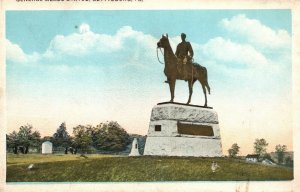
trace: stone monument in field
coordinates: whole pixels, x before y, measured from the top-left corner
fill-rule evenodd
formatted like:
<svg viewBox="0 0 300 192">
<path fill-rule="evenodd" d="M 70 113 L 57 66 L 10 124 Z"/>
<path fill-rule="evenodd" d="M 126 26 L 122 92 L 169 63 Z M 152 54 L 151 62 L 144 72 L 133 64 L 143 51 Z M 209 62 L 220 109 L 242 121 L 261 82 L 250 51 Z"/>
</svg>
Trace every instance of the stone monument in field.
<svg viewBox="0 0 300 192">
<path fill-rule="evenodd" d="M 46 141 L 42 143 L 42 154 L 52 154 L 52 143 L 50 141 Z"/>
<path fill-rule="evenodd" d="M 137 138 L 134 138 L 133 143 L 132 141 L 132 146 L 131 151 L 129 155 L 130 156 L 140 156 L 140 154 L 138 148 L 138 143 Z"/>
<path fill-rule="evenodd" d="M 218 157 L 222 156 L 222 148 L 219 124 L 217 112 L 210 107 L 207 106 L 207 98 L 206 91 L 210 92 L 207 76 L 207 72 L 206 68 L 196 63 L 194 63 L 192 58 L 193 54 L 188 55 L 192 50 L 191 44 L 185 41 L 186 34 L 182 34 L 182 43 L 178 45 L 176 52 L 176 56 L 173 52 L 167 36 L 163 36 L 157 44 L 158 48 L 164 48 L 164 61 L 165 67 L 164 71 L 170 88 L 171 98 L 170 102 L 159 103 L 153 107 L 144 151 L 144 155 L 175 156 L 187 156 L 210 157 Z M 176 80 L 184 80 L 188 82 L 189 88 L 189 98 L 186 104 L 174 102 L 174 93 Z M 190 105 L 191 98 L 193 90 L 193 84 L 198 80 L 202 86 L 202 87 L 205 98 L 205 102 L 204 106 Z"/>
</svg>

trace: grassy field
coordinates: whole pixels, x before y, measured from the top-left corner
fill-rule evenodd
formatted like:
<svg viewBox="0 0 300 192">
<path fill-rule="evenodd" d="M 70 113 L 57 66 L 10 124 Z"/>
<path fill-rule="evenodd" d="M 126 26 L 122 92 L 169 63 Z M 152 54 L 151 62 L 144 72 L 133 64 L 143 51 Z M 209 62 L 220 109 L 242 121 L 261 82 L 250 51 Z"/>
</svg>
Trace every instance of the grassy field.
<svg viewBox="0 0 300 192">
<path fill-rule="evenodd" d="M 7 182 L 86 182 L 101 182 L 148 181 L 183 181 L 234 180 L 293 180 L 293 170 L 288 168 L 246 163 L 241 160 L 237 160 L 221 158 L 207 158 L 185 157 L 153 157 L 147 156 L 135 157 L 104 155 L 88 155 L 88 158 L 81 157 L 78 155 L 36 155 L 38 154 L 19 155 L 7 154 Z M 214 174 L 211 168 L 212 161 L 216 161 L 220 167 Z M 35 168 L 31 170 L 26 169 L 31 163 L 35 163 Z"/>
</svg>

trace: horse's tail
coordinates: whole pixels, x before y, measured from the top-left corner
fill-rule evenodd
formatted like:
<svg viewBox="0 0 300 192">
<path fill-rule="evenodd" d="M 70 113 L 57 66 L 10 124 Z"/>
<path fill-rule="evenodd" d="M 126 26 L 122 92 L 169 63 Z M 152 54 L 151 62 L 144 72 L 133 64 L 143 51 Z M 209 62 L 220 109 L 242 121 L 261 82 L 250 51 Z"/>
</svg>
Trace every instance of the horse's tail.
<svg viewBox="0 0 300 192">
<path fill-rule="evenodd" d="M 197 69 L 199 69 L 196 71 L 198 71 L 197 75 L 199 80 L 202 82 L 203 82 L 203 83 L 207 90 L 210 95 L 210 87 L 208 83 L 208 76 L 207 69 L 204 67 L 196 63 L 194 63 Z"/>
</svg>

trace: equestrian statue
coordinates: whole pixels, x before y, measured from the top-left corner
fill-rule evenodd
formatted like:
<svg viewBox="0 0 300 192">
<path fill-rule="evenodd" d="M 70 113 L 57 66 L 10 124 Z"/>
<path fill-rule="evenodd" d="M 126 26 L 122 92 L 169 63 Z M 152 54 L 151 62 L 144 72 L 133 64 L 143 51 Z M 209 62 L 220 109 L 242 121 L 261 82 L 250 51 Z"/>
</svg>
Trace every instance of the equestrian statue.
<svg viewBox="0 0 300 192">
<path fill-rule="evenodd" d="M 186 36 L 183 32 L 181 35 L 182 42 L 177 46 L 176 53 L 174 54 L 167 35 L 166 36 L 162 35 L 162 37 L 157 44 L 157 48 L 161 48 L 164 49 L 164 63 L 165 65 L 164 72 L 167 77 L 166 83 L 168 83 L 170 88 L 171 98 L 170 102 L 174 102 L 174 95 L 176 79 L 188 81 L 189 91 L 189 98 L 187 104 L 191 103 L 191 98 L 193 91 L 193 87 L 194 83 L 198 80 L 202 86 L 203 91 L 205 98 L 205 102 L 204 107 L 207 107 L 207 101 L 206 88 L 210 95 L 210 89 L 207 78 L 207 72 L 206 68 L 202 66 L 197 63 L 193 62 L 193 50 L 191 44 L 185 40 Z"/>
</svg>

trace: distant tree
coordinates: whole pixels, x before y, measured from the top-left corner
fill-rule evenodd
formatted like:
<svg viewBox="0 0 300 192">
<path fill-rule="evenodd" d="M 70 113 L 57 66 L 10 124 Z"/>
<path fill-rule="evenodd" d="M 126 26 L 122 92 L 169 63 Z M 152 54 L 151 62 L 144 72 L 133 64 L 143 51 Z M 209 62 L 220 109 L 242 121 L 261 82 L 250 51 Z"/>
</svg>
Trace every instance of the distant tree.
<svg viewBox="0 0 300 192">
<path fill-rule="evenodd" d="M 282 164 L 284 159 L 285 151 L 286 153 L 287 149 L 286 145 L 282 145 L 278 144 L 280 145 L 276 145 L 275 150 L 276 155 L 277 153 L 278 163 Z"/>
<path fill-rule="evenodd" d="M 40 137 L 41 137 L 39 132 L 38 131 L 34 131 L 32 134 L 32 129 L 33 129 L 32 125 L 26 124 L 28 125 L 22 126 L 21 126 L 18 133 L 18 137 L 19 143 L 24 149 L 24 153 L 27 154 L 30 146 L 33 147 L 38 147 L 40 143 Z"/>
<path fill-rule="evenodd" d="M 74 140 L 74 136 L 70 136 L 70 141 L 71 147 L 75 148 L 76 147 L 75 144 Z"/>
<path fill-rule="evenodd" d="M 39 147 L 40 145 L 40 141 L 41 137 L 39 132 L 37 131 L 32 132 L 33 127 L 31 127 L 33 126 L 28 124 L 20 127 L 18 132 L 14 131 L 7 136 L 7 146 L 13 148 L 13 152 L 16 154 L 18 152 L 18 148 L 21 147 L 22 149 L 22 153 L 27 154 L 29 150 L 29 147 Z"/>
<path fill-rule="evenodd" d="M 28 124 L 24 126 L 21 126 L 18 133 L 19 144 L 23 147 L 25 148 L 23 150 L 22 148 L 22 153 L 25 153 L 26 154 L 28 150 L 27 150 L 30 145 L 30 139 L 29 141 L 30 136 L 32 133 L 32 126 Z"/>
<path fill-rule="evenodd" d="M 87 127 L 82 125 L 78 125 L 78 126 L 73 128 L 73 132 L 74 138 L 73 144 L 75 147 L 75 151 L 77 148 L 81 149 L 82 154 L 83 154 L 87 151 L 89 147 L 92 143 L 92 139 L 90 135 L 89 135 L 87 131 Z"/>
<path fill-rule="evenodd" d="M 53 139 L 53 137 L 49 136 L 44 136 L 41 140 L 41 142 L 50 141 L 54 140 Z"/>
<path fill-rule="evenodd" d="M 68 147 L 70 144 L 70 137 L 67 131 L 66 124 L 64 121 L 59 127 L 56 132 L 55 134 L 54 132 L 51 142 L 52 142 L 54 147 Z"/>
<path fill-rule="evenodd" d="M 99 129 L 99 133 L 97 135 L 97 142 L 98 148 L 105 150 L 114 151 L 120 151 L 124 149 L 130 142 L 130 138 L 128 134 L 118 123 L 114 121 L 109 121 L 111 122 L 101 123 L 96 127 Z"/>
<path fill-rule="evenodd" d="M 266 153 L 266 148 L 268 145 L 268 144 L 265 139 L 261 138 L 263 139 L 256 139 L 254 143 L 254 152 L 257 154 L 261 157 L 263 157 Z"/>
<path fill-rule="evenodd" d="M 239 147 L 237 143 L 235 143 L 230 147 L 232 148 L 228 149 L 229 156 L 232 157 L 236 157 L 239 152 L 240 147 Z"/>
<path fill-rule="evenodd" d="M 90 125 L 87 125 L 86 128 L 87 134 L 91 137 L 92 141 L 92 146 L 96 148 L 98 148 L 98 144 L 97 142 L 99 133 L 100 135 L 100 131 L 99 127 L 94 127 Z"/>
<path fill-rule="evenodd" d="M 31 136 L 30 139 L 30 145 L 31 147 L 40 148 L 41 144 L 41 136 L 39 132 L 38 131 L 34 131 Z"/>
<path fill-rule="evenodd" d="M 293 167 L 293 159 L 289 156 L 285 158 L 285 164 L 290 167 Z"/>
<path fill-rule="evenodd" d="M 18 153 L 18 146 L 20 145 L 18 135 L 19 134 L 15 131 L 14 131 L 8 135 L 7 136 L 7 148 L 11 148 L 13 149 L 13 153 L 16 154 Z"/>
</svg>

